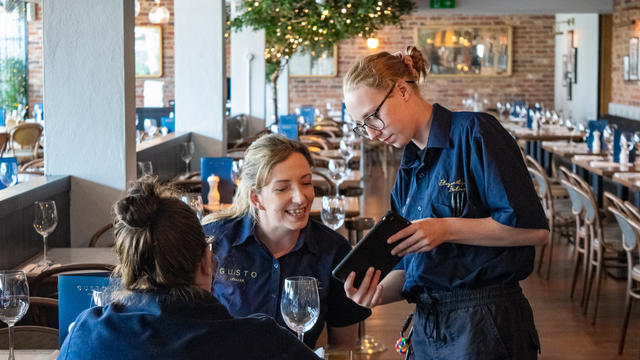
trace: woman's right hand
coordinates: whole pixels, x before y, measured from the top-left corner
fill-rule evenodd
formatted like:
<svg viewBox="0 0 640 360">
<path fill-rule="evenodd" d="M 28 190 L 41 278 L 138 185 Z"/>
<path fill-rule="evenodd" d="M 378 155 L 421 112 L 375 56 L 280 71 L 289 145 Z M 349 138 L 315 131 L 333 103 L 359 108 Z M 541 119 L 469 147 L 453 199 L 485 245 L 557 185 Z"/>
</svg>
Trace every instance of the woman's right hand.
<svg viewBox="0 0 640 360">
<path fill-rule="evenodd" d="M 353 282 L 356 276 L 355 272 L 351 272 L 344 282 L 344 289 L 347 297 L 359 305 L 368 308 L 372 308 L 380 304 L 383 290 L 383 285 L 379 284 L 381 275 L 381 271 L 370 267 L 361 283 L 359 288 L 353 288 Z"/>
</svg>

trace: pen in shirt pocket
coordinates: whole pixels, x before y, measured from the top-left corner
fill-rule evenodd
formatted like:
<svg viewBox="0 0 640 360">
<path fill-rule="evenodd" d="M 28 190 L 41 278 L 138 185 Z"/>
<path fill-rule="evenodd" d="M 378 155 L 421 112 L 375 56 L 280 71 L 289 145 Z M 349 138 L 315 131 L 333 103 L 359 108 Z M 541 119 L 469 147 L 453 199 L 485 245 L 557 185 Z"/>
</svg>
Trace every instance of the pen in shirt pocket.
<svg viewBox="0 0 640 360">
<path fill-rule="evenodd" d="M 451 193 L 451 203 L 452 213 L 453 217 L 458 217 L 462 216 L 462 214 L 466 205 L 466 193 L 463 191 L 454 191 L 452 192 Z"/>
</svg>

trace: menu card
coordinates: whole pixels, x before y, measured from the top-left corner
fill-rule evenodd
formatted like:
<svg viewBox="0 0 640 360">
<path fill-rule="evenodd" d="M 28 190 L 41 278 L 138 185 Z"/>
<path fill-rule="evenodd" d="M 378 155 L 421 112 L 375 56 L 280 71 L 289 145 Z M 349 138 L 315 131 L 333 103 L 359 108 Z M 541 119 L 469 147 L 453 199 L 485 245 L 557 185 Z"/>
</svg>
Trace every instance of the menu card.
<svg viewBox="0 0 640 360">
<path fill-rule="evenodd" d="M 297 117 L 294 113 L 289 115 L 283 115 L 279 116 L 278 131 L 279 134 L 283 135 L 289 139 L 297 141 L 298 139 L 298 134 Z"/>
</svg>

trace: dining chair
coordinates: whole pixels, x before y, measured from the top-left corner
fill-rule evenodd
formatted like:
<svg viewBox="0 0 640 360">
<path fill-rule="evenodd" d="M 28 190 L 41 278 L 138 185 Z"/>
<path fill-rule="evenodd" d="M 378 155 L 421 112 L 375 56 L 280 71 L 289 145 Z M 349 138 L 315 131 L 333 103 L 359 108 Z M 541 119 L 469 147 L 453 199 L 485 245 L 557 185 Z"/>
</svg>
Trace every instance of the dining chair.
<svg viewBox="0 0 640 360">
<path fill-rule="evenodd" d="M 326 139 L 320 136 L 310 135 L 302 135 L 299 137 L 299 141 L 307 146 L 308 150 L 312 152 L 318 152 L 322 150 L 329 150 L 330 147 Z"/>
<path fill-rule="evenodd" d="M 10 137 L 9 133 L 3 132 L 1 133 L 0 134 L 0 157 L 4 157 L 3 156 L 4 153 L 7 149 Z"/>
<path fill-rule="evenodd" d="M 29 309 L 23 320 L 30 321 L 29 325 L 43 326 L 58 329 L 58 300 L 53 298 L 30 296 L 29 299 Z"/>
<path fill-rule="evenodd" d="M 583 314 L 587 314 L 595 279 L 594 308 L 591 324 L 595 324 L 597 316 L 599 302 L 601 283 L 603 274 L 603 268 L 608 267 L 617 267 L 619 268 L 623 266 L 618 260 L 617 253 L 623 250 L 620 238 L 615 239 L 611 236 L 605 236 L 603 223 L 597 203 L 595 195 L 591 190 L 585 192 L 581 190 L 576 193 L 580 197 L 584 207 L 584 221 L 589 245 L 588 256 L 588 265 L 585 301 L 584 300 Z M 609 257 L 606 255 L 614 255 Z"/>
<path fill-rule="evenodd" d="M 30 294 L 34 296 L 42 296 L 52 298 L 57 298 L 57 286 L 52 288 L 44 285 L 49 285 L 52 283 L 57 283 L 57 277 L 54 281 L 53 278 L 60 274 L 72 272 L 95 271 L 104 271 L 111 272 L 116 266 L 109 264 L 87 263 L 85 264 L 71 264 L 52 267 L 43 271 L 31 280 L 29 282 Z M 43 292 L 46 294 L 41 294 Z"/>
<path fill-rule="evenodd" d="M 23 326 L 14 326 L 14 349 L 18 350 L 37 349 L 59 349 L 59 337 L 58 330 L 50 327 L 25 325 Z M 0 329 L 0 349 L 8 349 L 8 328 Z"/>
<path fill-rule="evenodd" d="M 19 167 L 19 173 L 27 174 L 40 175 L 44 175 L 44 159 L 42 158 L 36 158 L 38 159 L 31 160 L 23 164 Z"/>
<path fill-rule="evenodd" d="M 552 198 L 557 199 L 563 198 L 567 198 L 568 196 L 567 190 L 561 185 L 557 177 L 548 176 L 545 168 L 533 157 L 529 155 L 525 155 L 525 164 L 534 168 L 540 173 L 544 175 L 548 180 L 551 192 Z"/>
<path fill-rule="evenodd" d="M 33 148 L 33 159 L 37 158 L 40 139 L 43 129 L 41 125 L 37 123 L 22 123 L 17 125 L 10 130 L 10 139 L 9 143 L 13 152 L 14 157 L 15 155 L 15 144 L 19 145 L 23 148 Z"/>
<path fill-rule="evenodd" d="M 336 138 L 342 136 L 342 132 L 340 128 L 335 126 L 314 125 L 304 130 L 304 135 L 316 135 L 325 137 L 330 138 Z"/>
<path fill-rule="evenodd" d="M 635 251 L 640 249 L 638 246 L 638 239 L 640 232 L 640 224 L 637 219 L 631 217 L 626 213 L 613 206 L 609 206 L 608 209 L 615 217 L 622 232 L 622 245 L 626 253 L 627 281 L 625 295 L 625 301 L 623 319 L 618 349 L 618 354 L 622 354 L 624 346 L 633 299 L 634 300 L 640 299 L 640 289 L 635 286 L 637 282 L 640 282 L 640 265 L 637 261 L 637 256 L 640 252 L 634 255 Z"/>
<path fill-rule="evenodd" d="M 99 240 L 102 236 L 108 233 L 109 233 L 110 236 L 111 234 L 109 243 L 110 243 L 109 247 L 113 247 L 114 246 L 113 235 L 113 231 L 109 231 L 113 229 L 113 223 L 110 223 L 98 229 L 91 237 L 90 240 L 88 247 L 96 247 Z"/>
<path fill-rule="evenodd" d="M 571 201 L 571 209 L 575 219 L 575 230 L 572 271 L 572 281 L 570 293 L 570 298 L 573 299 L 577 281 L 581 266 L 582 264 L 583 286 L 583 292 L 580 304 L 583 305 L 584 301 L 587 278 L 587 265 L 589 249 L 589 243 L 587 239 L 584 223 L 584 215 L 585 211 L 582 199 L 577 193 L 582 190 L 576 185 L 564 179 L 560 183 L 566 187 Z"/>
</svg>

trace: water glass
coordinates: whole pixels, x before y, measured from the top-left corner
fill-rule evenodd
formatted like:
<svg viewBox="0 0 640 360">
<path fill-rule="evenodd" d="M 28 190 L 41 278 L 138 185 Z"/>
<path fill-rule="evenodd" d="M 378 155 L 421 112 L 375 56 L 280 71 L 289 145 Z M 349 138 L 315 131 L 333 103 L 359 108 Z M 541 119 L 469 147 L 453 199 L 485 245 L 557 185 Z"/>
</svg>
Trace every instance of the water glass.
<svg viewBox="0 0 640 360">
<path fill-rule="evenodd" d="M 12 186 L 16 184 L 18 180 L 18 173 L 17 164 L 14 162 L 2 162 L 0 165 L 0 181 L 4 186 L 8 187 Z"/>
<path fill-rule="evenodd" d="M 344 158 L 346 166 L 346 173 L 348 174 L 350 169 L 349 168 L 349 164 L 350 160 L 354 157 L 355 153 L 354 145 L 355 137 L 353 138 L 343 137 L 340 142 L 339 147 L 339 154 Z M 352 131 L 350 133 L 355 135 Z"/>
<path fill-rule="evenodd" d="M 0 320 L 8 326 L 9 330 L 9 360 L 15 360 L 13 345 L 14 329 L 15 324 L 24 316 L 28 309 L 29 305 L 29 289 L 26 275 L 24 271 L 18 270 L 0 270 Z"/>
<path fill-rule="evenodd" d="M 137 163 L 140 170 L 141 177 L 144 176 L 149 176 L 153 175 L 153 169 L 152 162 L 150 161 L 141 161 Z"/>
<path fill-rule="evenodd" d="M 106 304 L 105 298 L 106 296 L 106 292 L 99 290 L 94 290 L 93 289 L 90 303 L 90 307 L 103 306 Z"/>
<path fill-rule="evenodd" d="M 336 230 L 342 226 L 344 222 L 345 216 L 345 197 L 338 195 L 336 196 L 323 196 L 322 201 L 321 219 L 325 225 L 334 230 Z"/>
<path fill-rule="evenodd" d="M 280 308 L 282 316 L 286 325 L 298 335 L 298 339 L 302 342 L 304 333 L 312 328 L 315 324 L 318 318 L 320 309 L 320 304 L 317 281 L 314 277 L 295 276 L 297 277 L 289 277 L 284 280 L 283 292 L 281 297 Z"/>
<path fill-rule="evenodd" d="M 35 215 L 33 223 L 34 228 L 43 238 L 43 259 L 36 266 L 45 269 L 49 267 L 53 263 L 47 257 L 47 237 L 55 230 L 58 221 L 57 212 L 55 201 L 51 200 L 47 201 L 36 201 L 34 204 Z"/>
<path fill-rule="evenodd" d="M 232 163 L 232 167 L 231 178 L 233 182 L 236 186 L 239 186 L 240 181 L 241 177 L 241 171 L 243 164 L 243 159 L 237 159 L 239 160 L 234 160 Z"/>
<path fill-rule="evenodd" d="M 203 202 L 201 195 L 197 193 L 189 193 L 181 196 L 181 200 L 192 208 L 196 214 L 199 220 L 202 220 L 203 214 L 204 213 Z"/>
<path fill-rule="evenodd" d="M 340 195 L 339 194 L 339 185 L 343 182 L 346 175 L 347 167 L 345 161 L 341 159 L 331 159 L 328 164 L 328 168 L 330 176 L 335 185 L 336 191 L 336 196 Z"/>
<path fill-rule="evenodd" d="M 186 178 L 189 174 L 189 165 L 191 160 L 192 160 L 194 152 L 194 143 L 192 142 L 185 142 L 181 144 L 181 157 L 183 161 L 185 161 L 186 166 L 185 169 L 185 176 Z"/>
</svg>

